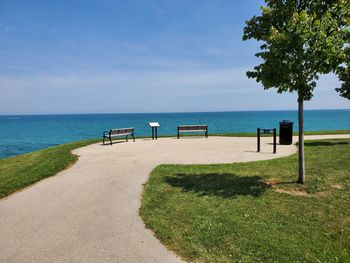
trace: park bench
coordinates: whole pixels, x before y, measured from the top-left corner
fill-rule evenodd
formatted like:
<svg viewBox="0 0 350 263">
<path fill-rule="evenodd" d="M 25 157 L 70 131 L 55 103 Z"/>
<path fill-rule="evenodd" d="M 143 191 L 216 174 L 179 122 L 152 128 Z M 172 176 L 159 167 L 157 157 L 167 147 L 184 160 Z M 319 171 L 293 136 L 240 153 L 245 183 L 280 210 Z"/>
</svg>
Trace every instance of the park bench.
<svg viewBox="0 0 350 263">
<path fill-rule="evenodd" d="M 208 126 L 206 125 L 181 125 L 177 127 L 177 136 L 178 140 L 180 137 L 180 133 L 184 133 L 199 132 L 204 132 L 207 139 L 208 135 Z"/>
<path fill-rule="evenodd" d="M 103 144 L 105 144 L 105 139 L 109 139 L 111 146 L 112 144 L 112 138 L 117 137 L 126 137 L 126 141 L 128 141 L 128 137 L 129 135 L 132 136 L 133 140 L 134 141 L 135 141 L 134 132 L 134 128 L 120 128 L 116 129 L 112 129 L 108 131 L 104 131 L 103 134 Z"/>
</svg>

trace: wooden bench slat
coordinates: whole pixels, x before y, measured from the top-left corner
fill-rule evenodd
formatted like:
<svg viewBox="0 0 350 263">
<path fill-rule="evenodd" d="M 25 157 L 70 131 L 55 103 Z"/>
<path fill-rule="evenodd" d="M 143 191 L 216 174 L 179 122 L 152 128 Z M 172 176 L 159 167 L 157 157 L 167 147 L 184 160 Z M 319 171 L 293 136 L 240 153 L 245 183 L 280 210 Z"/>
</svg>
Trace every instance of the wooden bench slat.
<svg viewBox="0 0 350 263">
<path fill-rule="evenodd" d="M 204 132 L 207 130 L 202 129 L 204 130 L 198 130 L 200 129 L 196 130 L 179 130 L 179 132 Z"/>
<path fill-rule="evenodd" d="M 131 133 L 122 133 L 118 134 L 112 134 L 109 136 L 115 137 L 119 137 L 133 134 Z"/>
<path fill-rule="evenodd" d="M 205 132 L 205 136 L 208 137 L 208 126 L 206 125 L 180 125 L 177 127 L 178 133 L 178 138 L 180 137 L 180 133 L 191 132 Z"/>
</svg>

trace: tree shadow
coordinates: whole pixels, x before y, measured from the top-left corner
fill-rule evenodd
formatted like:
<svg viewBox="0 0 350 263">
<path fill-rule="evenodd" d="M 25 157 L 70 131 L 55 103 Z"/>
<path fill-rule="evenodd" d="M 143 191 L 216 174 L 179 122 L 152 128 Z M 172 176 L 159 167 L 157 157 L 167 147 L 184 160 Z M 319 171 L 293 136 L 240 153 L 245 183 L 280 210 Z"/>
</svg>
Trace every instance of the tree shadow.
<svg viewBox="0 0 350 263">
<path fill-rule="evenodd" d="M 260 197 L 268 189 L 272 187 L 263 181 L 262 177 L 258 176 L 240 176 L 233 174 L 223 173 L 225 174 L 177 174 L 173 176 L 169 176 L 165 177 L 164 181 L 170 185 L 174 187 L 179 187 L 185 192 L 192 192 L 197 193 L 201 196 L 217 196 L 225 198 L 234 198 L 241 195 L 246 196 Z"/>
<path fill-rule="evenodd" d="M 342 141 L 340 142 L 336 142 L 320 141 L 308 141 L 310 142 L 305 142 L 304 145 L 307 146 L 312 146 L 310 147 L 317 146 L 331 146 L 342 145 L 346 145 L 350 143 Z"/>
<path fill-rule="evenodd" d="M 293 180 L 295 181 L 290 181 L 278 182 L 273 185 L 289 186 L 292 185 L 296 185 L 297 184 L 297 180 Z"/>
</svg>

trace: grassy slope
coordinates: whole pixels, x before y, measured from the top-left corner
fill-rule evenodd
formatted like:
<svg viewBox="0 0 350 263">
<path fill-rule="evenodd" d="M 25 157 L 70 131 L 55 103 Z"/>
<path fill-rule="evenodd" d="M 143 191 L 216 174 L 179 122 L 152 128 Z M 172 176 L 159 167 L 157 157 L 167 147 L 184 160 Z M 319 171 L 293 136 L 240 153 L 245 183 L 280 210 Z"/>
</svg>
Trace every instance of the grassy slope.
<svg viewBox="0 0 350 263">
<path fill-rule="evenodd" d="M 72 154 L 70 150 L 90 144 L 100 140 L 85 140 L 62 145 L 55 147 L 13 157 L 2 159 L 0 159 L 0 199 L 14 192 L 32 184 L 42 179 L 53 175 L 64 169 L 68 166 L 74 163 L 78 158 Z M 310 134 L 343 134 L 350 133 L 350 130 L 334 131 L 312 132 Z M 215 134 L 213 135 L 230 136 L 256 136 L 256 133 L 233 133 L 229 134 Z M 166 136 L 170 138 L 174 136 Z"/>
<path fill-rule="evenodd" d="M 62 145 L 30 153 L 4 159 L 0 159 L 0 198 L 4 197 L 14 192 L 32 184 L 44 178 L 54 175 L 76 161 L 78 157 L 72 154 L 71 151 L 76 148 L 85 146 L 97 141 L 95 140 L 86 140 Z"/>
<path fill-rule="evenodd" d="M 214 165 L 162 165 L 155 169 L 145 187 L 140 213 L 147 227 L 153 230 L 158 238 L 169 248 L 173 250 L 187 260 L 198 262 L 350 262 L 350 140 L 306 141 L 306 165 L 307 183 L 303 187 L 293 184 L 297 177 L 297 155 L 273 160 L 245 163 Z M 276 192 L 276 189 L 302 194 L 302 196 Z"/>
</svg>

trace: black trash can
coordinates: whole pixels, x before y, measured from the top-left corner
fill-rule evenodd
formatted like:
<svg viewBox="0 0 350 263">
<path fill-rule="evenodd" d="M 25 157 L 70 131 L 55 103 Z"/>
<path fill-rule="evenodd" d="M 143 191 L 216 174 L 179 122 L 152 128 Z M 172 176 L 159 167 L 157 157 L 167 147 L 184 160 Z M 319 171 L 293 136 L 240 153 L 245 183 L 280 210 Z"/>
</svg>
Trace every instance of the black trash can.
<svg viewBox="0 0 350 263">
<path fill-rule="evenodd" d="M 279 139 L 280 146 L 281 145 L 288 145 L 292 144 L 293 136 L 293 122 L 292 122 L 288 120 L 284 120 L 280 122 Z"/>
</svg>

